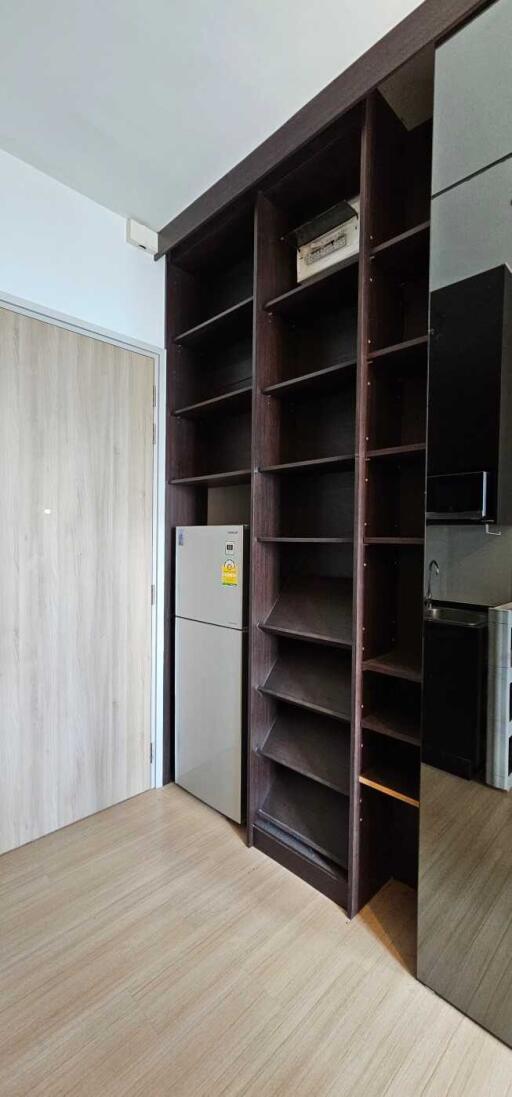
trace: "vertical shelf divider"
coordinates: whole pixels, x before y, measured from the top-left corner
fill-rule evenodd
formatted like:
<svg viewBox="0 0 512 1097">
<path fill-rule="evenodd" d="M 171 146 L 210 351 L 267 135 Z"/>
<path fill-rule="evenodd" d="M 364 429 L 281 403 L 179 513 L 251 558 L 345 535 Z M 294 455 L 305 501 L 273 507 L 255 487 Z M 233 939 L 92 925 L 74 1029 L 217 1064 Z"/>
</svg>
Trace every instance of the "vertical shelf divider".
<svg viewBox="0 0 512 1097">
<path fill-rule="evenodd" d="M 368 357 L 371 349 L 369 339 L 369 294 L 371 235 L 371 212 L 373 173 L 373 151 L 375 116 L 374 100 L 371 95 L 366 101 L 362 132 L 360 193 L 361 213 L 359 266 L 356 411 L 354 541 L 353 629 L 352 680 L 351 786 L 349 846 L 349 917 L 354 916 L 364 903 L 367 890 L 368 866 L 363 862 L 360 838 L 362 805 L 359 778 L 361 759 L 362 670 L 364 637 L 364 538 L 365 526 L 368 389 Z"/>
<path fill-rule="evenodd" d="M 421 673 L 420 658 L 422 635 L 422 542 L 420 522 L 424 509 L 423 461 L 426 391 L 426 330 L 428 267 L 427 231 L 429 121 L 408 131 L 377 90 L 367 100 L 363 145 L 361 190 L 364 194 L 360 273 L 357 417 L 358 422 L 354 607 L 355 629 L 353 708 L 350 916 L 358 912 L 391 876 L 414 884 L 417 841 L 417 790 L 419 782 L 419 711 Z M 404 359 L 395 356 L 384 369 L 373 364 L 375 354 L 391 343 L 404 348 Z M 405 236 L 420 239 L 413 263 L 402 243 Z M 418 353 L 407 361 L 411 339 Z M 410 790 L 407 804 L 399 803 L 405 789 Z M 399 732 L 408 727 L 407 743 Z"/>
</svg>

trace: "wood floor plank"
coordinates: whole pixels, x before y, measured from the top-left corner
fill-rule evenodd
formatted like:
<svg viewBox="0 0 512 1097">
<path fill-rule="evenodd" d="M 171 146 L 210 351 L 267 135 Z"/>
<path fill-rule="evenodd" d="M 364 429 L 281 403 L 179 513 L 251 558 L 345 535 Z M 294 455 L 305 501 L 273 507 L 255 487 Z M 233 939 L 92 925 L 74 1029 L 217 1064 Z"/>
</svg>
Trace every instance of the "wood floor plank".
<svg viewBox="0 0 512 1097">
<path fill-rule="evenodd" d="M 255 849 L 246 849 L 241 830 L 174 786 L 145 794 L 0 858 L 0 1093 L 6 1097 L 180 1097 L 406 1097 L 512 1097 L 512 1053 L 416 981 L 411 974 L 415 952 L 415 904 L 409 888 L 390 883 L 352 923 L 338 907 Z"/>
</svg>

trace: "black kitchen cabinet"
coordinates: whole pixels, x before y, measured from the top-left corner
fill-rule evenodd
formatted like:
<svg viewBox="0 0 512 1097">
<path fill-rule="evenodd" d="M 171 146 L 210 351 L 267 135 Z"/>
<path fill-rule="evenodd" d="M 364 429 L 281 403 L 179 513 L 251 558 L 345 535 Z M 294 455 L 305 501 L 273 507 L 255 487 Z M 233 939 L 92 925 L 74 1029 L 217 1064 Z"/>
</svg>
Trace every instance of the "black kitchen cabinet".
<svg viewBox="0 0 512 1097">
<path fill-rule="evenodd" d="M 427 510 L 429 516 L 449 521 L 466 520 L 494 521 L 505 524 L 512 523 L 512 273 L 504 264 L 436 291 L 431 295 L 431 331 L 429 369 L 428 421 Z"/>
<path fill-rule="evenodd" d="M 484 614 L 479 614 L 484 619 L 477 624 L 465 625 L 426 620 L 424 627 L 424 662 L 422 720 L 422 761 L 439 769 L 470 779 L 480 770 L 484 757 L 485 712 L 486 702 L 487 628 Z"/>
</svg>

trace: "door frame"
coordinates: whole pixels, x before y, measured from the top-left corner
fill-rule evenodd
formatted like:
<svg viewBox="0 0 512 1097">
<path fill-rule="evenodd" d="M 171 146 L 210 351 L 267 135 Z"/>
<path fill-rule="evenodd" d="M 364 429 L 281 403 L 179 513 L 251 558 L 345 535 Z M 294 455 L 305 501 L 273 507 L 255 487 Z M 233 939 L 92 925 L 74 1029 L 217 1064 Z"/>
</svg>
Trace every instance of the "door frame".
<svg viewBox="0 0 512 1097">
<path fill-rule="evenodd" d="M 158 788 L 163 786 L 164 726 L 164 644 L 165 640 L 164 617 L 165 582 L 165 464 L 166 442 L 166 353 L 163 348 L 144 343 L 78 319 L 10 295 L 0 290 L 0 307 L 102 342 L 107 342 L 125 350 L 140 354 L 153 360 L 155 442 L 154 446 L 152 516 L 152 589 L 154 593 L 151 609 L 151 645 L 150 736 L 152 759 L 150 770 L 150 788 Z"/>
</svg>

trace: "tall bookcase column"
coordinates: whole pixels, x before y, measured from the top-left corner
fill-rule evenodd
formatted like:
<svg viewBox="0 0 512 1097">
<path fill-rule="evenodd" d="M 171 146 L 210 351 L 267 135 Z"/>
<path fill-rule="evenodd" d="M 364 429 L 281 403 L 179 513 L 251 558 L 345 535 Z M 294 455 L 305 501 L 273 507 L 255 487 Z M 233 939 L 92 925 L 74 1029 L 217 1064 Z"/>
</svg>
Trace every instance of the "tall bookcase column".
<svg viewBox="0 0 512 1097">
<path fill-rule="evenodd" d="M 359 637 L 362 659 L 356 673 L 357 713 L 354 717 L 359 758 L 354 759 L 359 785 L 359 833 L 352 842 L 360 857 L 355 875 L 352 913 L 359 909 L 391 875 L 414 885 L 417 866 L 422 625 L 423 609 L 423 558 L 428 295 L 429 204 L 431 125 L 429 118 L 408 130 L 378 91 L 369 98 L 367 120 L 367 212 L 361 294 L 366 310 L 366 347 L 360 365 L 360 456 L 365 468 L 359 500 L 361 552 Z"/>
<path fill-rule="evenodd" d="M 258 196 L 256 216 L 255 372 L 253 438 L 253 556 L 251 650 L 251 720 L 249 840 L 340 904 L 348 907 L 350 796 L 350 745 L 352 665 L 355 424 L 359 254 L 350 254 L 303 280 L 298 279 L 296 241 L 304 226 L 339 203 L 342 211 L 359 196 L 361 111 L 359 107 L 320 140 L 311 152 L 298 157 Z"/>
<path fill-rule="evenodd" d="M 254 245 L 253 204 L 247 201 L 216 220 L 168 255 L 166 271 L 167 327 L 166 335 L 167 363 L 166 546 L 166 599 L 165 612 L 166 644 L 164 698 L 166 726 L 170 732 L 166 737 L 165 779 L 174 777 L 174 678 L 175 534 L 177 525 L 248 524 L 250 516 L 253 310 Z"/>
<path fill-rule="evenodd" d="M 252 471 L 250 651 L 248 785 L 248 843 L 252 844 L 255 815 L 268 790 L 270 764 L 259 752 L 273 720 L 275 704 L 258 689 L 267 678 L 277 657 L 277 642 L 274 636 L 259 629 L 259 622 L 267 618 L 277 598 L 279 586 L 279 570 L 275 544 L 260 538 L 275 536 L 278 528 L 279 486 L 276 479 L 261 472 L 260 467 L 270 464 L 280 427 L 279 409 L 277 403 L 262 391 L 278 379 L 279 333 L 275 319 L 264 307 L 267 301 L 277 295 L 290 278 L 291 257 L 280 245 L 285 226 L 283 215 L 264 194 L 258 193 L 255 211 L 254 302 Z"/>
</svg>

